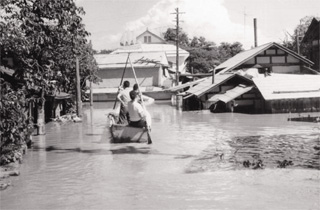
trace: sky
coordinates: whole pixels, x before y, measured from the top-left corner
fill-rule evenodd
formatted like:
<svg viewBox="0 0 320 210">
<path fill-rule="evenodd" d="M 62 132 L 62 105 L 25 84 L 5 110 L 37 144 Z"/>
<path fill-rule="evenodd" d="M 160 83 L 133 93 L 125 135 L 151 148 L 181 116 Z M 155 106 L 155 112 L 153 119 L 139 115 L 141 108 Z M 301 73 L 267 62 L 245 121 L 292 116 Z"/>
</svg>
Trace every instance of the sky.
<svg viewBox="0 0 320 210">
<path fill-rule="evenodd" d="M 184 12 L 179 16 L 181 29 L 187 33 L 189 38 L 204 36 L 207 41 L 213 41 L 218 45 L 222 42 L 227 42 L 232 43 L 237 41 L 243 44 L 245 49 L 250 49 L 254 44 L 254 36 L 253 19 L 256 18 L 257 24 L 257 34 L 258 46 L 270 42 L 281 42 L 286 39 L 286 34 L 292 34 L 295 27 L 300 23 L 300 19 L 306 16 L 313 16 L 320 17 L 320 0 L 75 0 L 77 5 L 83 7 L 86 13 L 83 17 L 83 21 L 87 31 L 91 33 L 89 40 L 91 40 L 95 50 L 110 50 L 120 47 L 120 41 L 131 36 L 137 36 L 147 29 L 156 33 L 165 32 L 168 27 L 175 28 L 175 9 L 179 7 L 179 12 Z"/>
</svg>

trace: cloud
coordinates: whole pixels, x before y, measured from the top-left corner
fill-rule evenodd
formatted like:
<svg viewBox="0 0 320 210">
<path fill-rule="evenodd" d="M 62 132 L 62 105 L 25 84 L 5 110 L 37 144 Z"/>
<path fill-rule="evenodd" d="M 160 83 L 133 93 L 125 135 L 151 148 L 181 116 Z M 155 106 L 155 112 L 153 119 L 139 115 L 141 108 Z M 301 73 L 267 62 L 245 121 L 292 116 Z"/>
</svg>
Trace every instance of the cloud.
<svg viewBox="0 0 320 210">
<path fill-rule="evenodd" d="M 180 23 L 180 27 L 188 34 L 189 38 L 202 36 L 206 38 L 207 41 L 212 41 L 219 45 L 222 42 L 234 42 L 238 41 L 242 43 L 246 49 L 254 45 L 254 38 L 253 36 L 254 32 L 253 25 L 244 27 L 243 25 L 231 22 L 228 11 L 223 4 L 224 0 L 199 0 L 195 1 L 187 0 L 180 1 L 174 0 L 162 0 L 152 7 L 145 16 L 133 21 L 128 22 L 125 27 L 126 31 L 132 31 L 136 34 L 143 32 L 147 28 L 161 30 L 165 32 L 168 27 L 175 27 L 175 15 L 170 13 L 175 13 L 175 8 L 179 8 L 179 12 L 184 12 L 179 17 L 182 22 Z M 270 41 L 270 38 L 264 37 L 260 31 L 258 31 L 259 45 Z"/>
</svg>

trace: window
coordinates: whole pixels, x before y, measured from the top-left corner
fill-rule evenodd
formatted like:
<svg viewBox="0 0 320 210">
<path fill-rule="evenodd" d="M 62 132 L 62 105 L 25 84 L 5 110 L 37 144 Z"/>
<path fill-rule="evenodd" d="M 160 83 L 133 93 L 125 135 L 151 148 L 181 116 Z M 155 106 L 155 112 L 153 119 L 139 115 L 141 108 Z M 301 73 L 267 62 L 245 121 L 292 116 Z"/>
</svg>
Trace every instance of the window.
<svg viewBox="0 0 320 210">
<path fill-rule="evenodd" d="M 148 43 L 151 43 L 151 36 L 148 36 Z"/>
<path fill-rule="evenodd" d="M 144 43 L 147 43 L 147 38 L 149 37 L 145 36 L 144 37 Z"/>
</svg>

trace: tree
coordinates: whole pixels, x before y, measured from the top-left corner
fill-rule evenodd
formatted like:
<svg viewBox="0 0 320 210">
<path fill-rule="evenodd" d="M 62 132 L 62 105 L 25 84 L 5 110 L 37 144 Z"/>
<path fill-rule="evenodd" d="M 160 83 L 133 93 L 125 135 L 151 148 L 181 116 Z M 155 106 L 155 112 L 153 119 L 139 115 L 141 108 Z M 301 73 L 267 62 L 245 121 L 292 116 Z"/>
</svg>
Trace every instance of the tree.
<svg viewBox="0 0 320 210">
<path fill-rule="evenodd" d="M 2 165 L 22 159 L 22 150 L 26 145 L 29 137 L 33 130 L 33 123 L 29 117 L 25 115 L 25 110 L 28 109 L 28 101 L 25 96 L 25 93 L 23 89 L 13 89 L 9 83 L 5 82 L 0 77 L 0 94 L 1 98 L 0 103 L 0 159 L 0 165 Z"/>
<path fill-rule="evenodd" d="M 93 58 L 92 46 L 87 44 L 87 36 L 90 34 L 85 30 L 81 15 L 85 14 L 82 8 L 76 6 L 73 0 L 66 0 L 62 1 L 56 0 L 3 0 L 0 4 L 5 12 L 1 17 L 4 21 L 0 28 L 4 33 L 0 43 L 4 50 L 12 54 L 15 59 L 15 75 L 17 79 L 24 80 L 26 84 L 27 91 L 35 93 L 43 98 L 44 95 L 49 94 L 55 89 L 72 93 L 75 86 L 75 58 L 80 57 L 81 74 L 82 78 L 94 80 L 97 67 Z M 52 83 L 53 80 L 61 83 Z"/>
<path fill-rule="evenodd" d="M 220 62 L 218 58 L 218 54 L 216 50 L 212 49 L 195 48 L 191 50 L 189 50 L 190 55 L 187 59 L 187 68 L 189 72 L 198 73 L 208 73 L 210 70 L 216 68 L 214 67 L 220 63 Z"/>
<path fill-rule="evenodd" d="M 230 43 L 222 42 L 218 48 L 215 43 L 211 41 L 207 41 L 205 37 L 201 36 L 199 38 L 194 36 L 190 42 L 187 34 L 180 29 L 179 33 L 182 36 L 179 36 L 179 42 L 182 48 L 189 52 L 190 54 L 186 61 L 187 63 L 186 67 L 189 72 L 200 73 L 206 73 L 221 63 L 237 54 L 242 51 L 243 51 L 242 44 L 238 42 Z M 175 29 L 168 28 L 164 36 L 165 40 L 171 42 L 176 40 L 176 34 Z"/>
<path fill-rule="evenodd" d="M 97 66 L 93 57 L 93 53 L 92 46 L 86 42 L 89 34 L 85 29 L 81 16 L 85 13 L 82 8 L 76 6 L 73 0 L 0 0 L 0 28 L 1 34 L 0 47 L 4 54 L 10 54 L 14 59 L 14 66 L 12 67 L 15 71 L 14 78 L 19 81 L 23 81 L 25 90 L 18 89 L 21 87 L 3 88 L 1 94 L 5 96 L 11 93 L 10 97 L 3 98 L 9 102 L 4 101 L 1 108 L 6 109 L 10 109 L 10 98 L 12 94 L 18 94 L 22 91 L 27 101 L 33 99 L 39 104 L 40 110 L 43 114 L 44 106 L 44 95 L 50 95 L 55 91 L 65 91 L 69 93 L 74 93 L 76 80 L 75 75 L 75 58 L 78 57 L 80 61 L 80 73 L 83 85 L 85 80 L 96 81 L 96 76 Z M 1 116 L 4 121 L 11 119 L 19 119 L 12 116 L 6 113 Z M 9 134 L 2 133 L 1 140 L 11 138 Z M 18 129 L 22 122 L 18 120 L 15 125 Z M 1 129 L 3 129 L 6 124 L 1 124 Z M 11 112 L 18 117 L 19 113 Z M 16 92 L 11 92 L 12 88 Z M 85 84 L 82 89 L 85 90 Z"/>
<path fill-rule="evenodd" d="M 219 59 L 221 63 L 225 61 L 234 56 L 243 50 L 242 44 L 240 42 L 236 42 L 232 43 L 222 42 L 218 48 L 219 55 Z"/>
<path fill-rule="evenodd" d="M 308 28 L 311 23 L 313 18 L 316 18 L 313 16 L 306 16 L 300 19 L 300 23 L 295 27 L 293 34 L 289 34 L 287 31 L 286 38 L 282 41 L 282 45 L 296 52 L 298 52 L 298 45 L 297 40 L 299 41 L 300 53 L 305 56 L 308 55 L 311 49 L 311 46 L 305 45 L 300 45 L 300 43 L 306 32 Z M 289 40 L 288 38 L 289 36 Z"/>
<path fill-rule="evenodd" d="M 176 33 L 176 29 L 170 28 L 168 28 L 164 35 L 164 39 L 169 42 L 174 43 L 176 43 L 177 37 Z M 180 47 L 181 46 L 189 46 L 189 40 L 188 36 L 185 32 L 184 33 L 180 27 L 179 30 L 179 36 L 178 38 Z"/>
</svg>

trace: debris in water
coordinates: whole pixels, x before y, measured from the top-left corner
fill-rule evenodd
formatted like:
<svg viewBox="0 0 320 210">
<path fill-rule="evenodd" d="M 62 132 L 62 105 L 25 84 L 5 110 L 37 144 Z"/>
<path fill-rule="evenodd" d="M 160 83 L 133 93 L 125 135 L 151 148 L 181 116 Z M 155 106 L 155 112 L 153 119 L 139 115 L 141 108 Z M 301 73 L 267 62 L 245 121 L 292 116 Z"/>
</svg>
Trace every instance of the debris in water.
<svg viewBox="0 0 320 210">
<path fill-rule="evenodd" d="M 277 161 L 278 165 L 277 167 L 280 168 L 286 168 L 288 166 L 293 165 L 293 162 L 291 161 L 284 160 L 282 161 Z"/>
</svg>

